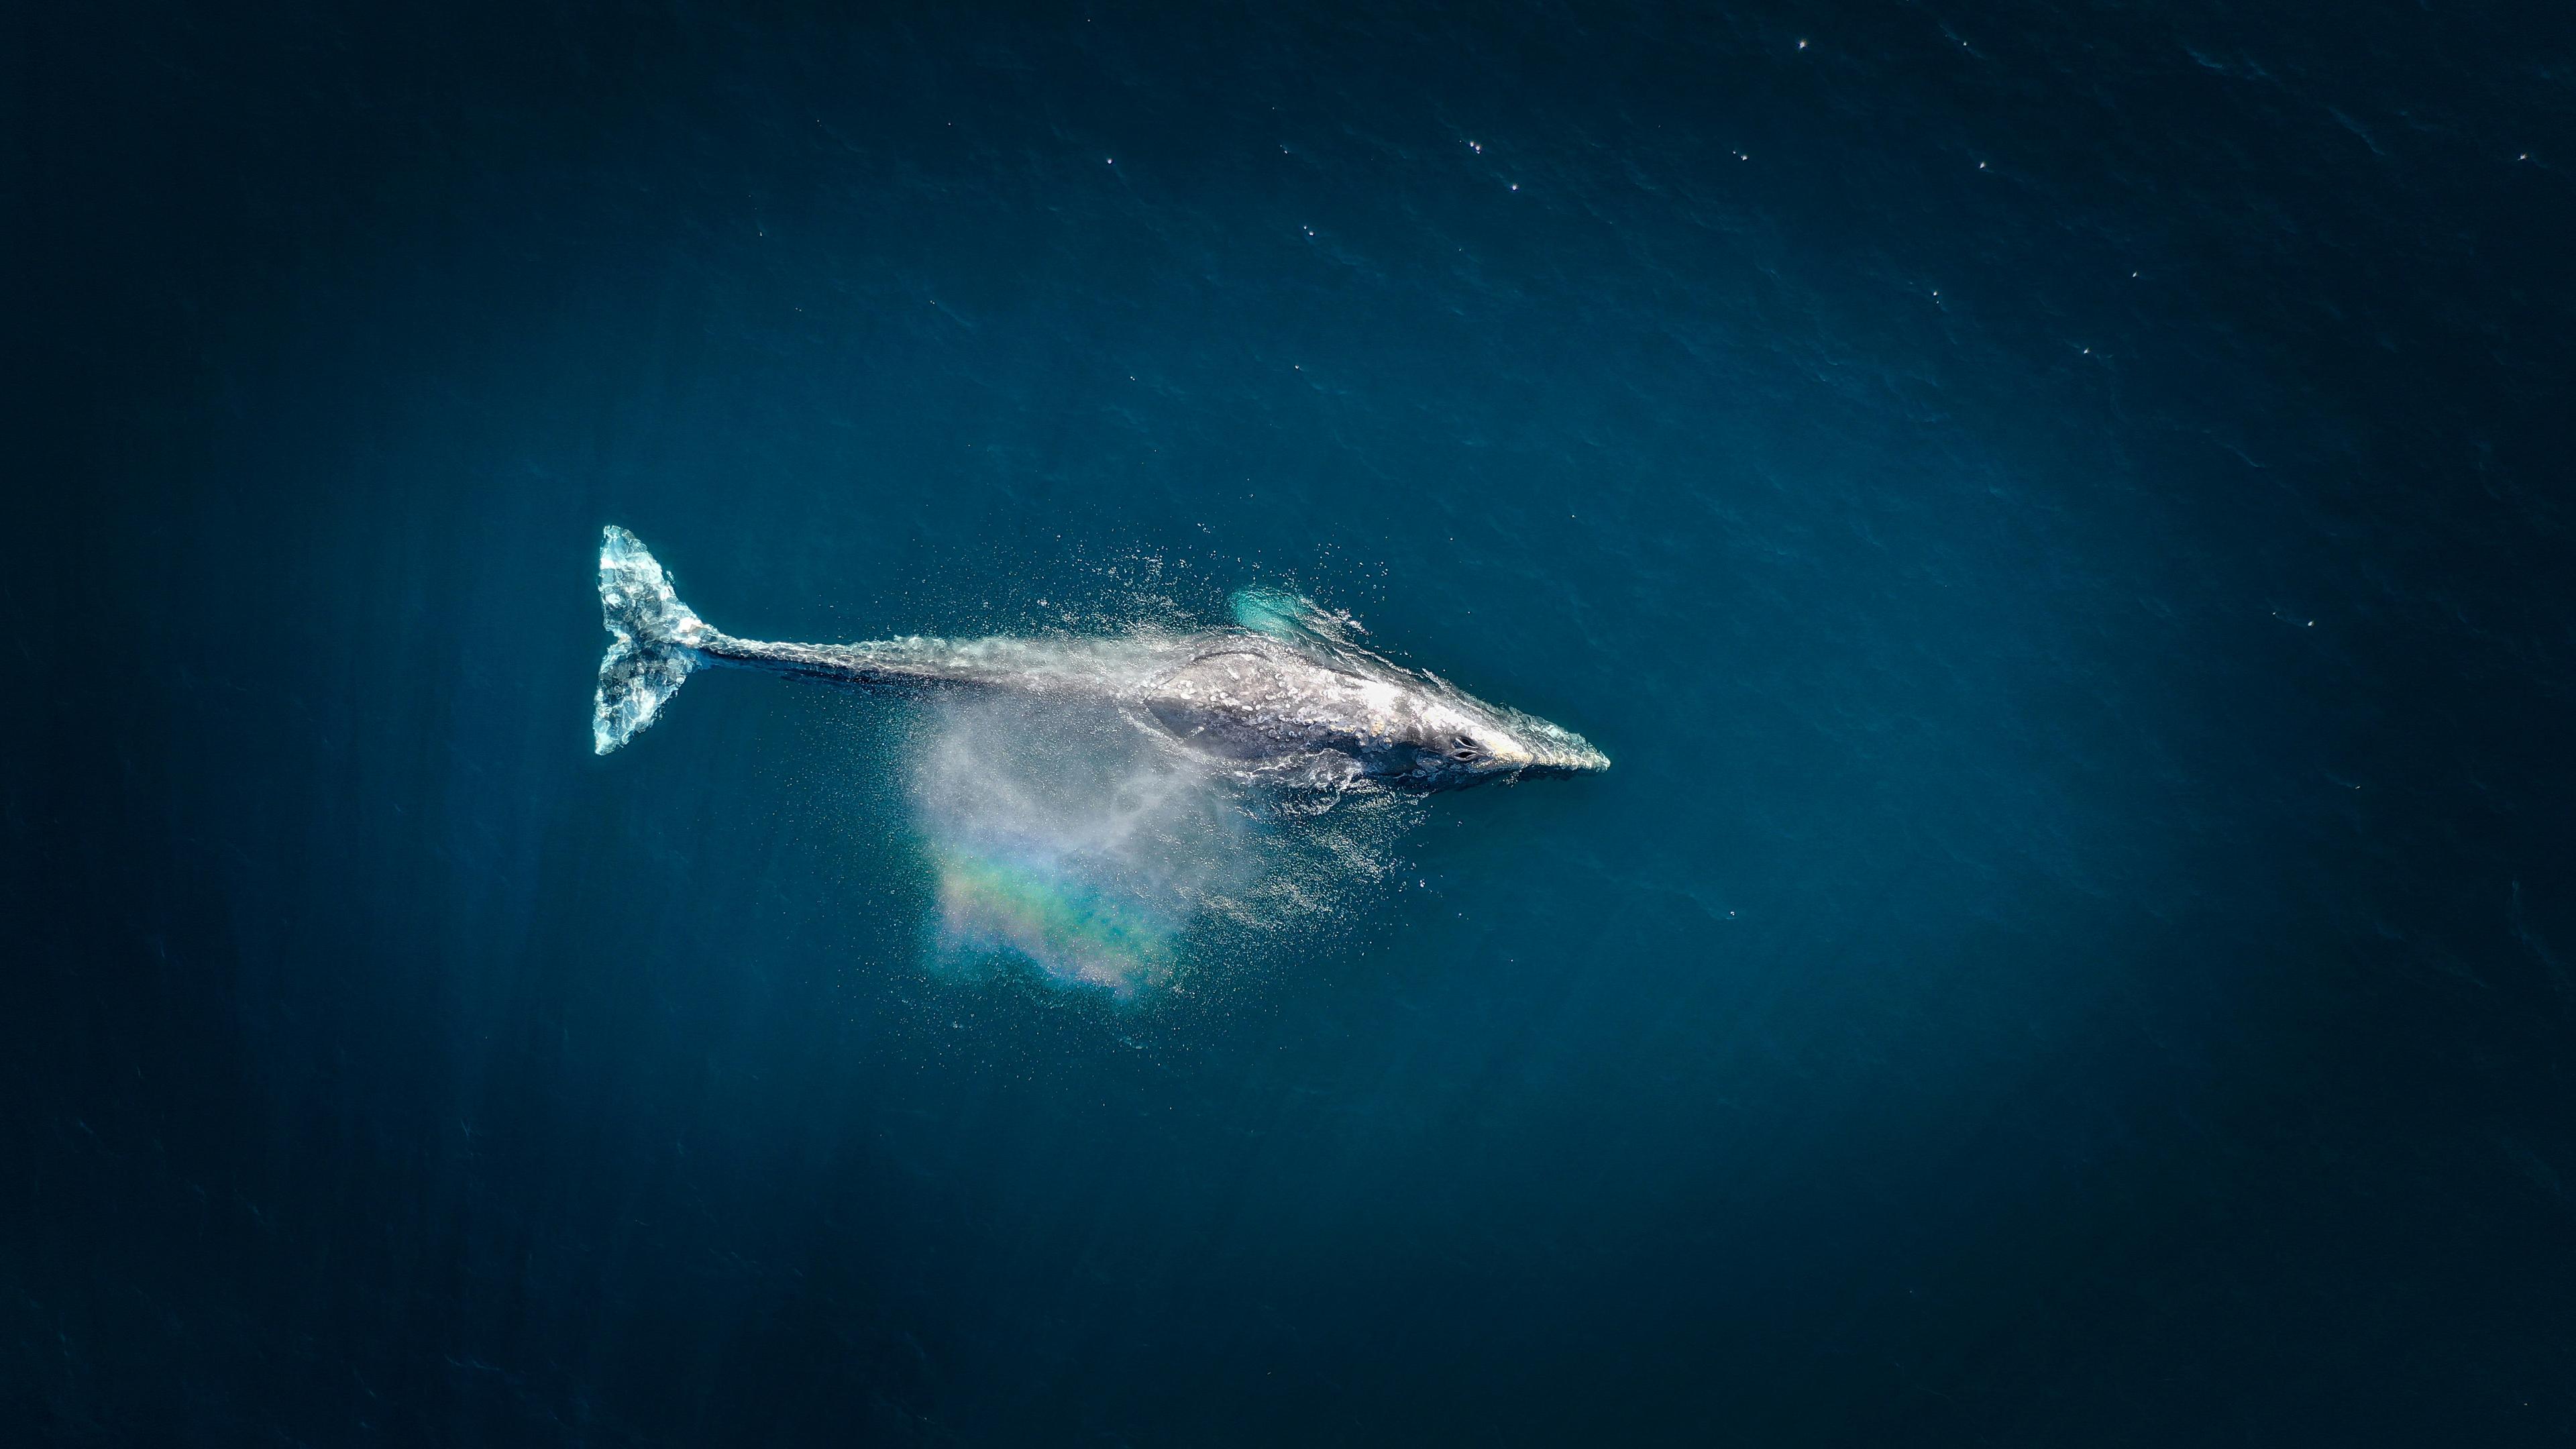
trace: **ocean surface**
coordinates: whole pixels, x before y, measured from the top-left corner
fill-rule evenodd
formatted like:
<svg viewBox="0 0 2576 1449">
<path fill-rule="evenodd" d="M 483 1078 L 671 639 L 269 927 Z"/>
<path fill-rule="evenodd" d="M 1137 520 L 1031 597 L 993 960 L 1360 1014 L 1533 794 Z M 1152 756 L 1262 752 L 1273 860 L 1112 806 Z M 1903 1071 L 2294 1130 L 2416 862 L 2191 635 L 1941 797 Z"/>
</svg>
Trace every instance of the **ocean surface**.
<svg viewBox="0 0 2576 1449">
<path fill-rule="evenodd" d="M 0 1441 L 89 1445 L 2564 1444 L 2576 1435 L 2576 408 L 2576 10 L 2524 4 L 1515 6 L 152 5 L 24 8 L 6 45 L 7 683 L 0 697 Z M 717 628 L 785 640 L 1209 628 L 1247 587 L 1307 596 L 1389 656 L 1583 733 L 1617 762 L 1605 775 L 1329 807 L 1175 770 L 1114 716 L 704 673 L 626 750 L 591 753 L 600 529 L 634 529 Z"/>
</svg>

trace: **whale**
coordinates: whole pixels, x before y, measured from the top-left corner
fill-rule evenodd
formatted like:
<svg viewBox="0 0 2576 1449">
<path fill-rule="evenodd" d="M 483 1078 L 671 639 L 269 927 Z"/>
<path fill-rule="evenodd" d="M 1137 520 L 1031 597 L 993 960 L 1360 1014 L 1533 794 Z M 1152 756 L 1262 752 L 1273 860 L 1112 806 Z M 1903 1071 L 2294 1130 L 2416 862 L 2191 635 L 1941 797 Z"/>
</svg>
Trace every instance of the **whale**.
<svg viewBox="0 0 2576 1449">
<path fill-rule="evenodd" d="M 611 637 L 599 669 L 593 724 L 595 753 L 610 755 L 649 727 L 692 673 L 715 667 L 750 669 L 880 692 L 984 690 L 1101 704 L 1119 711 L 1139 730 L 1212 769 L 1299 786 L 1340 789 L 1366 784 L 1422 793 L 1606 770 L 1610 759 L 1580 735 L 1527 713 L 1479 700 L 1431 672 L 1403 667 L 1350 639 L 1357 625 L 1296 595 L 1256 588 L 1232 596 L 1233 626 L 1186 632 L 1146 629 L 1110 636 L 944 638 L 909 636 L 846 644 L 781 643 L 738 637 L 715 630 L 679 599 L 670 576 L 634 534 L 613 524 L 603 530 L 598 582 L 604 627 Z"/>
</svg>

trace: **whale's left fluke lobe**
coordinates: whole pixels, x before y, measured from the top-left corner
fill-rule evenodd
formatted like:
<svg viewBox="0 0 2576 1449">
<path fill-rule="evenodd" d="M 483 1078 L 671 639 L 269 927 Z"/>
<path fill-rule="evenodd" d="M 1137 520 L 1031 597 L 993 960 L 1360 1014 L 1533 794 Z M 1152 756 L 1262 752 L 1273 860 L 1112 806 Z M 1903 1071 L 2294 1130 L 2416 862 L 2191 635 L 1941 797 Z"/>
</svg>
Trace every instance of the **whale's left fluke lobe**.
<svg viewBox="0 0 2576 1449">
<path fill-rule="evenodd" d="M 598 578 L 604 625 L 613 637 L 601 663 L 595 702 L 594 743 L 597 755 L 611 753 L 647 727 L 700 661 L 695 646 L 708 632 L 695 613 L 679 600 L 660 565 L 633 534 L 613 524 L 604 530 Z"/>
</svg>

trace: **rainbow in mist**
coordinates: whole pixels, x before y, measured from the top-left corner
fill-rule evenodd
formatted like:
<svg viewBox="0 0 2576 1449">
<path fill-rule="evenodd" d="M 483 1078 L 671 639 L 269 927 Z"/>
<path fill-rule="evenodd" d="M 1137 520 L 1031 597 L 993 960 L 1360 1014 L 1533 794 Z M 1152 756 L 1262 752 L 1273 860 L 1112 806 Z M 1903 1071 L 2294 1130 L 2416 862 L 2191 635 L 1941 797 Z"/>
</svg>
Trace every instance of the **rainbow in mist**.
<svg viewBox="0 0 2576 1449">
<path fill-rule="evenodd" d="M 1007 954 L 1020 957 L 1057 981 L 1103 988 L 1120 996 L 1168 982 L 1174 971 L 1176 923 L 1111 885 L 1086 881 L 1061 861 L 1034 854 L 991 853 L 943 848 L 934 850 L 941 949 L 951 955 Z"/>
</svg>

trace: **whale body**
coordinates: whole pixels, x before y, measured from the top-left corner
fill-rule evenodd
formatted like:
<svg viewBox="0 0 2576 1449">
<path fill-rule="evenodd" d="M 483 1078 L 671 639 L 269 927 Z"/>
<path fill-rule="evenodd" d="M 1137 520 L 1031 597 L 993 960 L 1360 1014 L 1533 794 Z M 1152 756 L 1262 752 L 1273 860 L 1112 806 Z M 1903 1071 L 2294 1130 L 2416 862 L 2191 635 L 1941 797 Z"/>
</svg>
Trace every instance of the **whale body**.
<svg viewBox="0 0 2576 1449">
<path fill-rule="evenodd" d="M 713 666 L 749 668 L 875 689 L 975 688 L 1094 700 L 1119 708 L 1132 723 L 1219 768 L 1335 788 L 1364 780 L 1413 791 L 1450 790 L 1493 781 L 1604 770 L 1609 759 L 1577 734 L 1524 713 L 1478 700 L 1428 673 L 1409 670 L 1349 643 L 1332 617 L 1288 596 L 1254 593 L 1236 596 L 1238 626 L 1184 634 L 1147 632 L 1100 638 L 900 638 L 836 645 L 765 642 L 713 630 L 678 599 L 665 571 L 632 533 L 612 525 L 604 530 L 599 579 L 604 625 L 613 638 L 601 663 L 594 715 L 594 750 L 606 756 L 649 726 L 692 671 Z"/>
</svg>

